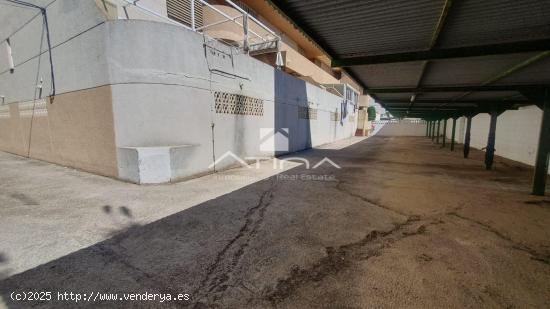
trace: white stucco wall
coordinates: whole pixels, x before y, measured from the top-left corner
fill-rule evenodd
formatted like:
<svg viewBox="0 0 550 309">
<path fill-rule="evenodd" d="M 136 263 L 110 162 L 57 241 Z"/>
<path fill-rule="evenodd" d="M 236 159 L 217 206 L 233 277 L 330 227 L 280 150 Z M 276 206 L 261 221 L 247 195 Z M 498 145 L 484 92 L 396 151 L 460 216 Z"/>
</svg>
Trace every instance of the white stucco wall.
<svg viewBox="0 0 550 309">
<path fill-rule="evenodd" d="M 456 119 L 455 137 L 455 141 L 458 143 L 463 143 L 464 141 L 465 127 L 465 122 L 466 118 L 462 117 Z M 446 135 L 449 141 L 452 135 L 452 126 L 453 120 L 448 118 L 447 122 L 447 126 Z M 442 129 L 443 127 L 443 122 L 441 125 Z"/>
<path fill-rule="evenodd" d="M 152 20 L 155 21 L 165 21 L 165 19 L 157 17 L 146 11 L 137 7 L 132 5 L 128 5 L 125 1 L 119 0 L 111 0 L 114 4 L 118 4 L 118 10 L 117 14 L 119 18 L 124 19 L 131 19 Z M 140 0 L 138 3 L 140 7 L 155 13 L 163 17 L 167 17 L 167 7 L 166 0 Z M 125 9 L 121 6 L 126 6 L 126 11 Z"/>
<path fill-rule="evenodd" d="M 199 34 L 168 24 L 143 21 L 120 20 L 107 22 L 109 66 L 110 81 L 113 85 L 113 104 L 117 147 L 130 147 L 191 145 L 177 159 L 179 163 L 174 165 L 172 172 L 176 178 L 210 171 L 208 166 L 229 151 L 243 158 L 253 156 L 271 156 L 275 154 L 260 151 L 260 128 L 289 129 L 289 151 L 292 152 L 327 143 L 354 135 L 357 118 L 356 111 L 349 104 L 347 117 L 341 121 L 331 121 L 331 112 L 342 112 L 342 99 L 318 87 L 291 76 L 220 43 L 210 42 L 205 46 L 203 37 Z M 263 116 L 224 114 L 213 111 L 215 91 L 239 94 L 263 100 Z M 299 119 L 299 107 L 309 107 L 317 110 L 317 119 Z M 217 165 L 218 170 L 236 162 L 228 160 Z"/>
<path fill-rule="evenodd" d="M 536 106 L 532 105 L 515 110 L 506 111 L 498 117 L 497 122 L 495 145 L 496 153 L 494 154 L 507 158 L 530 165 L 534 166 L 540 131 L 542 116 L 542 110 Z M 471 147 L 479 149 L 486 147 L 489 129 L 490 118 L 489 114 L 479 114 L 472 119 L 471 136 Z M 457 119 L 457 131 L 456 140 L 461 143 L 464 141 L 466 119 L 464 117 Z M 451 136 L 451 126 L 452 120 L 449 120 L 447 134 L 449 139 Z"/>
<path fill-rule="evenodd" d="M 375 129 L 376 134 L 380 136 L 425 136 L 426 128 L 426 123 L 423 121 L 419 121 L 415 120 L 413 121 L 405 119 L 400 121 L 395 120 L 391 121 L 374 121 Z"/>
<path fill-rule="evenodd" d="M 57 0 L 47 7 L 47 12 L 49 25 L 57 94 L 106 84 L 108 80 L 106 60 L 103 43 L 104 39 L 103 26 L 106 19 L 104 14 L 99 10 L 94 1 Z M 35 93 L 37 80 L 43 79 L 43 96 L 49 95 L 51 91 L 50 65 L 42 16 L 38 11 L 10 6 L 2 6 L 0 13 L 0 40 L 10 37 L 15 70 L 13 74 L 9 73 L 7 66 L 5 48 L 0 51 L 0 95 L 5 96 L 5 103 L 33 100 Z M 40 49 L 42 39 L 42 49 Z M 27 22 L 29 23 L 22 27 Z"/>
</svg>

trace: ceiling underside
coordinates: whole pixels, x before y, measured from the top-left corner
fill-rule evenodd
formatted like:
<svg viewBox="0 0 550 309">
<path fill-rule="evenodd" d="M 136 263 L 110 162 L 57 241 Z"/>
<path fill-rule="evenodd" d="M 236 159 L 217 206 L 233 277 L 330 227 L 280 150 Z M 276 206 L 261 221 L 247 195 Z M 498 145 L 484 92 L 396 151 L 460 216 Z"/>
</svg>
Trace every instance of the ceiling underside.
<svg viewBox="0 0 550 309">
<path fill-rule="evenodd" d="M 383 0 L 358 1 L 354 0 L 271 0 L 300 27 L 321 45 L 333 59 L 333 65 L 344 68 L 364 86 L 366 91 L 393 114 L 425 117 L 437 113 L 459 113 L 483 112 L 489 109 L 512 109 L 522 105 L 539 104 L 541 89 L 550 83 L 550 1 L 544 0 Z"/>
</svg>

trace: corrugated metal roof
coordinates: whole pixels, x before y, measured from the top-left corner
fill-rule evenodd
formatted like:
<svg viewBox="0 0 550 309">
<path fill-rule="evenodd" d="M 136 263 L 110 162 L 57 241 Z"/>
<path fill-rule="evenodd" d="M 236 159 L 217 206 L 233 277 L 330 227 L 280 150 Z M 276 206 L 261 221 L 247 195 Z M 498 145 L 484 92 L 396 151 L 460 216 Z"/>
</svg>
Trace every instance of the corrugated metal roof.
<svg viewBox="0 0 550 309">
<path fill-rule="evenodd" d="M 385 1 L 327 0 L 271 0 L 327 51 L 334 58 L 345 59 L 360 56 L 387 55 L 406 52 L 436 51 L 445 48 L 468 47 L 502 43 L 517 43 L 537 39 L 550 39 L 550 0 L 467 0 L 447 2 L 443 0 L 389 0 Z M 351 66 L 347 68 L 366 88 L 407 88 L 445 86 L 476 86 L 550 83 L 550 56 L 535 52 L 519 53 L 510 49 L 510 53 L 489 56 Z M 451 103 L 457 100 L 489 100 L 493 101 L 514 99 L 527 100 L 516 91 L 451 92 L 421 92 L 416 94 L 417 100 L 434 99 L 444 101 L 454 106 L 467 106 L 460 103 Z M 381 102 L 392 100 L 408 101 L 414 93 L 375 93 L 377 100 Z M 413 108 L 428 106 L 419 102 Z M 400 103 L 387 106 L 404 106 Z"/>
<path fill-rule="evenodd" d="M 550 1 L 532 0 L 464 0 L 462 1 L 454 1 L 453 6 L 446 23 L 444 32 L 440 40 L 440 47 L 468 46 L 482 44 L 520 41 L 550 37 Z"/>
<path fill-rule="evenodd" d="M 408 62 L 404 63 L 380 64 L 352 67 L 350 70 L 364 83 L 372 87 L 384 87 L 388 85 L 403 87 L 414 87 L 417 85 L 421 68 L 424 62 Z"/>
<path fill-rule="evenodd" d="M 471 93 L 464 97 L 464 99 L 471 100 L 489 100 L 494 98 L 497 97 L 505 99 L 508 98 L 512 98 L 516 100 L 519 98 L 523 98 L 525 101 L 525 98 L 515 91 L 505 91 L 495 92 L 489 91 L 485 91 L 483 92 L 475 92 Z"/>
<path fill-rule="evenodd" d="M 427 92 L 417 95 L 418 100 L 419 99 L 427 99 L 434 100 L 438 99 L 447 100 L 458 97 L 459 96 L 463 94 L 463 92 Z"/>
<path fill-rule="evenodd" d="M 541 60 L 534 65 L 527 67 L 520 71 L 507 77 L 500 80 L 494 83 L 495 85 L 518 84 L 528 84 L 539 83 L 550 84 L 550 57 Z"/>
<path fill-rule="evenodd" d="M 418 0 L 414 1 L 404 0 L 366 1 L 349 0 L 341 1 L 315 1 L 290 0 L 284 1 L 285 13 L 294 18 L 298 17 L 301 25 L 310 35 L 328 48 L 334 54 L 331 56 L 347 56 L 359 54 L 370 54 L 385 53 L 389 50 L 394 51 L 406 51 L 423 49 L 429 46 L 435 23 L 436 23 L 445 0 Z"/>
<path fill-rule="evenodd" d="M 409 100 L 413 93 L 385 93 L 381 94 L 377 94 L 377 97 L 381 100 Z"/>
<path fill-rule="evenodd" d="M 524 53 L 520 54 L 515 54 L 492 56 L 488 56 L 465 58 L 460 58 L 430 61 L 429 70 L 423 80 L 423 86 L 458 85 L 478 85 L 488 81 L 492 78 L 497 76 L 505 70 L 534 56 L 537 53 Z"/>
</svg>

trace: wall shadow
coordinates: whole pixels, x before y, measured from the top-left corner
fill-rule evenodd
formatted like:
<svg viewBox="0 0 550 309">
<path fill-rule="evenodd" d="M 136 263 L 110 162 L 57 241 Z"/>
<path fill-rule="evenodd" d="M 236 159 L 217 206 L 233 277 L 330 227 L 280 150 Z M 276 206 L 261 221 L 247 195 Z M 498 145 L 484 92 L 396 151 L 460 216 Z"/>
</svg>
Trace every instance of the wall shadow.
<svg viewBox="0 0 550 309">
<path fill-rule="evenodd" d="M 276 139 L 275 156 L 280 156 L 289 153 L 311 148 L 312 144 L 311 130 L 308 109 L 308 99 L 306 82 L 290 75 L 280 70 L 276 69 L 274 71 L 274 133 L 282 139 Z M 288 150 L 284 150 L 284 140 L 281 135 L 286 136 L 288 143 Z"/>
<path fill-rule="evenodd" d="M 0 268 L 1 266 L 0 273 L 0 280 L 1 280 L 8 277 L 11 271 L 12 270 L 8 267 L 6 267 L 3 265 L 8 264 L 9 264 L 9 260 L 6 254 L 2 252 L 0 252 Z"/>
</svg>

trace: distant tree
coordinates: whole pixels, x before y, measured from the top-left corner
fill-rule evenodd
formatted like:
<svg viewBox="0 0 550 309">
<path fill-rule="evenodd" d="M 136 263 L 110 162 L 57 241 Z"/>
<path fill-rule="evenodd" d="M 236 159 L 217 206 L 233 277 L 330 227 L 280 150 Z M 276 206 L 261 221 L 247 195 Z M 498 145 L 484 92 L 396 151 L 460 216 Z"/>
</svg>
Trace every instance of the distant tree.
<svg viewBox="0 0 550 309">
<path fill-rule="evenodd" d="M 372 121 L 376 119 L 376 110 L 374 106 L 370 106 L 367 108 L 368 120 L 368 121 Z"/>
</svg>

